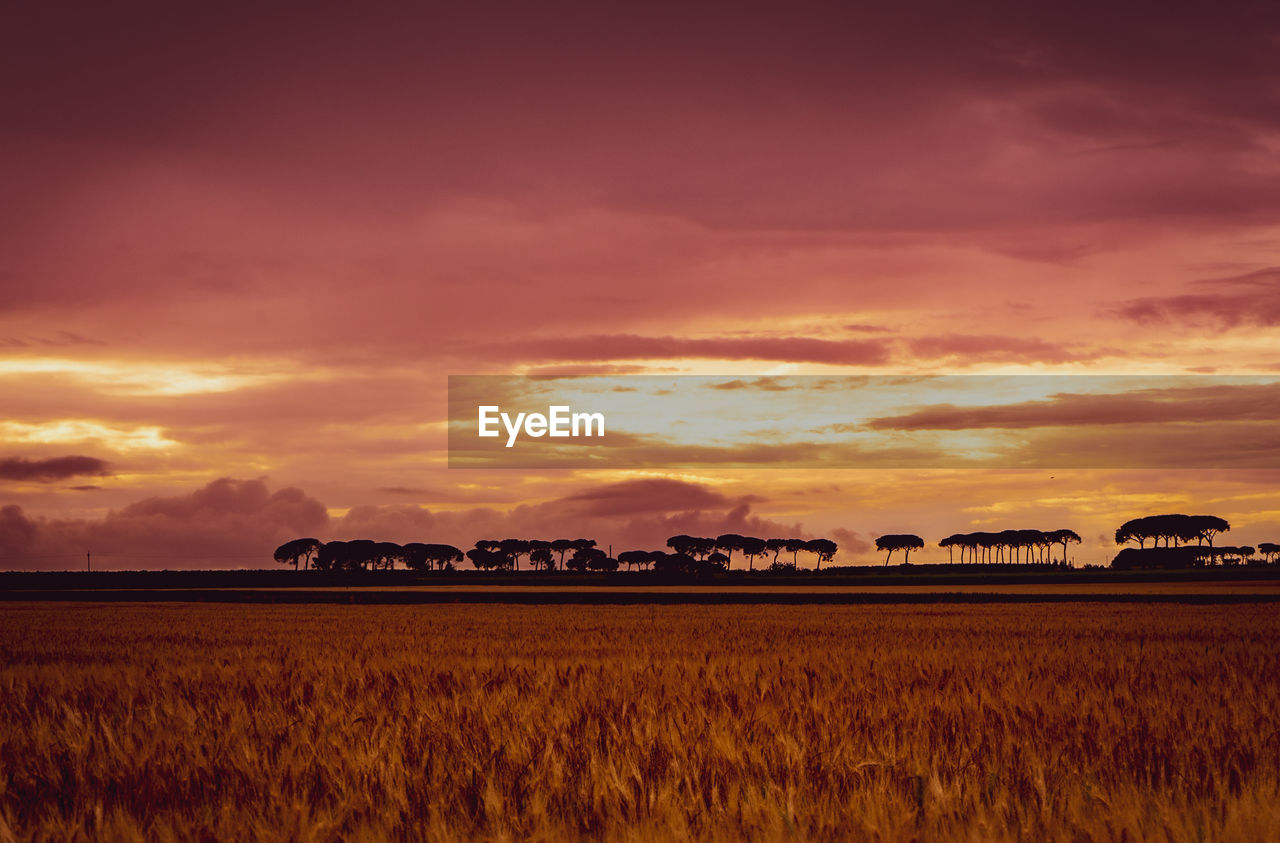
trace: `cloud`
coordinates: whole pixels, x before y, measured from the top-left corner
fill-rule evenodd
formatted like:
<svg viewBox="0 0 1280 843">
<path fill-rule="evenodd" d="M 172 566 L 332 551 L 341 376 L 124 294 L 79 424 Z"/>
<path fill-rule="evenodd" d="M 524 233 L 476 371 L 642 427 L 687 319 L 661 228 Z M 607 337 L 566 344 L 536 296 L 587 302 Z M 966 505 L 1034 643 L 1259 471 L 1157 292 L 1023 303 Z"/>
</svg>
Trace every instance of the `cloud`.
<svg viewBox="0 0 1280 843">
<path fill-rule="evenodd" d="M 12 555 L 21 552 L 30 546 L 38 531 L 38 525 L 26 516 L 20 506 L 11 504 L 0 507 L 0 560 L 11 561 Z"/>
<path fill-rule="evenodd" d="M 97 519 L 31 519 L 17 506 L 6 507 L 0 515 L 0 566 L 12 568 L 75 568 L 88 550 L 103 568 L 269 567 L 272 563 L 271 555 L 276 546 L 291 538 L 321 534 L 330 524 L 326 508 L 297 487 L 270 491 L 264 481 L 223 478 L 185 495 L 147 497 Z"/>
<path fill-rule="evenodd" d="M 331 520 L 320 502 L 295 487 L 271 491 L 262 480 L 220 479 L 188 494 L 149 497 L 116 510 L 99 519 L 54 519 L 29 517 L 19 505 L 0 507 L 0 568 L 79 568 L 87 550 L 93 554 L 95 568 L 272 568 L 271 552 L 287 539 L 312 535 L 322 540 L 368 538 L 392 541 L 438 541 L 469 548 L 480 538 L 531 538 L 590 537 L 615 550 L 662 547 L 668 536 L 683 532 L 713 535 L 729 532 L 765 536 L 808 536 L 800 523 L 784 524 L 753 514 L 750 507 L 760 499 L 750 495 L 726 496 L 702 484 L 658 478 L 592 486 L 556 499 L 501 510 L 489 507 L 437 511 L 409 504 L 354 506 L 340 519 Z"/>
<path fill-rule="evenodd" d="M 908 342 L 909 349 L 915 356 L 926 359 L 936 359 L 950 357 L 962 358 L 967 362 L 1066 363 L 1092 359 L 1117 352 L 1101 349 L 1082 349 L 1037 338 L 997 335 L 947 334 L 914 339 Z"/>
<path fill-rule="evenodd" d="M 383 538 L 395 541 L 442 541 L 468 548 L 481 538 L 594 538 L 602 548 L 612 545 L 614 550 L 663 548 L 668 537 L 681 533 L 713 536 L 731 532 L 762 536 L 810 536 L 799 523 L 786 524 L 752 513 L 753 496 L 728 497 L 700 484 L 657 478 L 593 486 L 555 500 L 516 506 L 506 511 L 485 507 L 456 511 L 434 511 L 424 507 L 405 505 L 355 507 L 333 525 L 333 538 Z"/>
<path fill-rule="evenodd" d="M 1280 421 L 1280 384 L 1263 384 L 1139 390 L 1128 394 L 1090 394 L 1060 393 L 1047 399 L 1002 405 L 965 407 L 948 404 L 939 404 L 904 414 L 871 419 L 866 426 L 877 430 L 959 430 L 993 428 L 1014 429 L 1030 428 L 1191 422 Z"/>
<path fill-rule="evenodd" d="M 1132 299 L 1116 307 L 1112 312 L 1122 318 L 1144 324 L 1158 324 L 1179 323 L 1229 329 L 1247 325 L 1269 327 L 1280 325 L 1280 267 L 1271 267 L 1257 271 L 1230 277 L 1203 280 L 1195 283 L 1218 288 L 1212 292 Z"/>
<path fill-rule="evenodd" d="M 604 516 L 633 515 L 643 513 L 714 509 L 722 509 L 763 500 L 753 495 L 731 499 L 705 486 L 678 480 L 662 478 L 642 478 L 592 488 L 583 492 L 561 498 L 557 504 L 584 516 Z"/>
<path fill-rule="evenodd" d="M 110 474 L 108 463 L 100 459 L 84 456 L 64 456 L 37 460 L 15 457 L 0 459 L 0 480 L 47 482 L 66 479 L 77 476 L 105 476 Z"/>
<path fill-rule="evenodd" d="M 789 468 L 874 467 L 932 466 L 947 463 L 951 458 L 946 450 L 928 442 L 851 442 L 828 438 L 818 440 L 784 439 L 774 431 L 763 431 L 768 439 L 746 440 L 724 444 L 688 444 L 672 441 L 665 437 L 612 430 L 596 444 L 554 444 L 545 439 L 532 440 L 510 450 L 498 440 L 482 440 L 490 444 L 472 446 L 470 436 L 449 453 L 452 468 L 475 469 L 561 469 L 734 468 L 757 467 Z M 813 432 L 851 432 L 837 424 Z"/>
<path fill-rule="evenodd" d="M 49 336 L 0 337 L 0 348 L 20 349 L 35 348 L 59 348 L 71 346 L 98 345 L 107 345 L 104 341 L 86 337 L 76 333 L 67 331 L 57 331 Z"/>
<path fill-rule="evenodd" d="M 836 528 L 832 533 L 831 538 L 836 541 L 840 548 L 840 554 L 847 559 L 853 556 L 868 553 L 874 545 L 860 533 L 843 528 Z"/>
<path fill-rule="evenodd" d="M 786 391 L 797 387 L 786 384 L 773 377 L 760 377 L 749 380 L 738 379 L 712 384 L 708 388 L 725 391 L 747 389 L 755 389 L 765 391 Z"/>
<path fill-rule="evenodd" d="M 534 367 L 527 369 L 524 374 L 531 377 L 565 377 L 626 375 L 650 373 L 657 373 L 670 370 L 665 367 L 649 367 L 641 365 L 581 364 L 569 364 Z"/>
<path fill-rule="evenodd" d="M 881 365 L 889 361 L 889 347 L 884 342 L 864 340 L 829 340 L 799 337 L 703 338 L 618 334 L 534 339 L 519 342 L 474 346 L 467 350 L 468 356 L 496 361 L 529 360 L 581 361 L 644 359 L 715 359 L 760 360 L 866 366 Z"/>
</svg>

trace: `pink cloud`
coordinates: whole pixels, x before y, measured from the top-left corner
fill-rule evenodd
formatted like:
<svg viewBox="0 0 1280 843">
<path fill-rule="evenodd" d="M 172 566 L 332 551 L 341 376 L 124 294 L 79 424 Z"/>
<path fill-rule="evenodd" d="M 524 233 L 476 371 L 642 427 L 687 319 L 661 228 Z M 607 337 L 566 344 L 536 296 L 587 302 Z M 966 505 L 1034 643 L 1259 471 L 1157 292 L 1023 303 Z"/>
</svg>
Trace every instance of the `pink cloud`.
<svg viewBox="0 0 1280 843">
<path fill-rule="evenodd" d="M 295 487 L 270 491 L 263 481 L 222 478 L 186 495 L 146 498 L 98 519 L 49 519 L 28 517 L 19 506 L 6 506 L 0 516 L 0 565 L 12 568 L 78 568 L 86 552 L 92 552 L 102 568 L 266 567 L 276 546 L 291 538 L 322 533 L 330 523 L 324 506 Z"/>
<path fill-rule="evenodd" d="M 110 473 L 108 464 L 101 459 L 84 456 L 64 456 L 43 459 L 9 458 L 0 459 L 0 480 L 49 482 L 47 481 L 62 480 L 77 476 L 104 476 Z"/>
<path fill-rule="evenodd" d="M 1272 267 L 1241 275 L 1197 282 L 1197 286 L 1212 286 L 1214 292 L 1194 293 L 1133 299 L 1117 307 L 1114 312 L 1121 317 L 1140 323 L 1206 325 L 1222 329 L 1244 326 L 1273 327 L 1280 325 L 1280 268 Z"/>
<path fill-rule="evenodd" d="M 471 347 L 468 351 L 473 358 L 500 361 L 530 360 L 585 361 L 601 360 L 703 358 L 786 361 L 862 366 L 883 364 L 889 361 L 888 345 L 879 341 L 814 339 L 805 337 L 698 338 L 617 334 L 523 340 L 518 343 Z"/>
<path fill-rule="evenodd" d="M 907 344 L 914 356 L 926 359 L 959 358 L 968 363 L 988 362 L 1047 363 L 1062 363 L 1093 359 L 1108 354 L 1116 354 L 1116 350 L 1082 348 L 1032 337 L 993 335 L 947 334 L 910 340 Z"/>
<path fill-rule="evenodd" d="M 461 511 L 442 511 L 414 505 L 356 506 L 333 525 L 334 538 L 385 538 L 396 541 L 424 540 L 422 535 L 468 548 L 481 538 L 595 538 L 603 548 L 611 544 L 616 549 L 661 549 L 669 536 L 682 533 L 716 535 L 732 532 L 762 536 L 807 535 L 800 524 L 785 524 L 751 513 L 754 496 L 728 497 L 700 484 L 661 479 L 643 479 L 612 484 L 595 485 L 555 500 L 515 506 L 505 511 L 483 506 Z"/>
<path fill-rule="evenodd" d="M 1125 394 L 1059 394 L 1048 399 L 1003 405 L 963 407 L 947 404 L 930 407 L 904 414 L 873 419 L 867 426 L 880 430 L 946 430 L 1124 425 L 1147 423 L 1280 421 L 1280 386 L 1272 384 L 1256 385 L 1227 385 L 1140 390 Z"/>
</svg>

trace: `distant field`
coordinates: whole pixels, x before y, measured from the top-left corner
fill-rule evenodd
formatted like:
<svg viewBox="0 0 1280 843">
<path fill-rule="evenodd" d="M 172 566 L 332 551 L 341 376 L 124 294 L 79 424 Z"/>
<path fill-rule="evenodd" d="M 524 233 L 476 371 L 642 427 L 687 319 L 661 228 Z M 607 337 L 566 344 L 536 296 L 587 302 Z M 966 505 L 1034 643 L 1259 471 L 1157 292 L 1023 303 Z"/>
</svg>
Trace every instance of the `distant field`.
<svg viewBox="0 0 1280 843">
<path fill-rule="evenodd" d="M 290 606 L 9 603 L 0 614 L 0 838 L 183 839 L 791 839 L 1269 839 L 1280 826 L 1280 659 L 1280 614 L 1271 606 L 1024 604 L 973 606 Z"/>
<path fill-rule="evenodd" d="M 1149 582 L 1136 581 L 1074 582 L 879 584 L 874 583 L 817 585 L 711 583 L 704 585 L 621 585 L 543 584 L 333 585 L 206 587 L 166 587 L 27 589 L 0 590 L 0 601 L 144 602 L 441 604 L 454 602 L 484 604 L 755 604 L 870 604 L 1084 602 L 1113 603 L 1119 601 L 1213 603 L 1280 603 L 1280 579 L 1250 580 L 1234 579 Z"/>
<path fill-rule="evenodd" d="M 1093 594 L 1119 595 L 1266 594 L 1280 596 L 1280 581 L 1274 580 L 1232 581 L 1162 582 L 1043 583 L 942 584 L 932 585 L 861 585 L 801 586 L 764 584 L 736 585 L 731 587 L 687 585 L 655 586 L 606 586 L 500 585 L 486 586 L 484 590 L 502 593 L 563 593 L 703 594 L 721 592 L 733 593 L 788 594 L 936 594 L 940 593 L 1033 595 L 1054 594 L 1088 595 Z M 437 592 L 474 592 L 474 585 L 398 586 L 394 591 Z M 319 591 L 379 591 L 388 589 L 376 586 L 338 587 L 307 588 Z"/>
</svg>

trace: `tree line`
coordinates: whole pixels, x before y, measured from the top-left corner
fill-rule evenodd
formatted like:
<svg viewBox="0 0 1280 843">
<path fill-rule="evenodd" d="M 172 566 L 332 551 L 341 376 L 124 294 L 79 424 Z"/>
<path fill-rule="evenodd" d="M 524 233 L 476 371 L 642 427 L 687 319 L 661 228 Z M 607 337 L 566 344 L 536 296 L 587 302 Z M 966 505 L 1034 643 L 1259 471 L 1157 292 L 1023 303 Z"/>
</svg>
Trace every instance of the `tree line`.
<svg viewBox="0 0 1280 843">
<path fill-rule="evenodd" d="M 1004 530 L 997 532 L 975 532 L 950 535 L 939 542 L 939 546 L 947 548 L 951 557 L 959 548 L 960 562 L 964 564 L 967 553 L 970 562 L 1006 563 L 1038 562 L 1053 561 L 1051 550 L 1057 545 L 1062 546 L 1062 562 L 1066 560 L 1068 545 L 1081 543 L 1081 537 L 1072 530 L 1066 528 L 1047 531 L 1035 529 Z"/>
<path fill-rule="evenodd" d="M 1214 546 L 1214 540 L 1218 535 L 1231 529 L 1229 522 L 1219 517 L 1206 515 L 1164 514 L 1140 517 L 1126 522 L 1115 531 L 1115 542 L 1119 545 L 1137 542 L 1138 548 L 1124 548 L 1112 562 L 1112 567 L 1123 569 L 1185 567 L 1222 564 L 1229 565 L 1256 562 L 1256 555 L 1266 564 L 1275 564 L 1280 558 L 1280 545 L 1264 541 L 1257 546 Z"/>
<path fill-rule="evenodd" d="M 453 570 L 466 558 L 478 570 L 520 570 L 521 560 L 526 558 L 532 570 L 615 571 L 622 565 L 630 569 L 698 573 L 729 569 L 734 551 L 742 554 L 753 571 L 756 559 L 771 552 L 773 569 L 795 569 L 799 552 L 813 553 L 818 567 L 834 558 L 839 546 L 829 539 L 764 539 L 727 533 L 713 539 L 680 535 L 670 537 L 665 545 L 673 552 L 629 550 L 612 557 L 592 539 L 527 540 L 511 538 L 499 540 L 481 539 L 467 552 L 451 545 L 414 542 L 406 544 L 368 540 L 334 541 L 324 542 L 310 537 L 294 539 L 279 546 L 272 557 L 279 563 L 325 571 L 387 570 L 399 563 L 412 570 Z M 777 557 L 783 551 L 793 554 L 790 563 Z"/>
<path fill-rule="evenodd" d="M 740 553 L 750 571 L 763 556 L 772 571 L 798 570 L 800 552 L 813 556 L 816 570 L 833 559 L 839 546 L 829 539 L 761 538 L 730 533 L 715 537 L 673 536 L 666 541 L 666 550 L 627 550 L 613 557 L 592 539 L 527 540 L 523 539 L 482 539 L 466 552 L 452 545 L 414 542 L 404 544 L 367 540 L 321 542 L 314 538 L 293 539 L 276 549 L 273 559 L 283 564 L 329 571 L 388 570 L 400 564 L 413 571 L 453 570 L 466 559 L 478 570 L 519 570 L 524 558 L 532 570 L 615 571 L 621 568 L 677 573 L 705 574 L 732 568 L 734 553 Z M 1196 551 L 1179 555 L 1177 565 L 1249 559 L 1259 553 L 1269 563 L 1280 561 L 1280 544 L 1265 542 L 1256 547 L 1213 547 L 1214 537 L 1231 529 L 1227 521 L 1217 516 L 1170 514 L 1139 517 L 1126 522 L 1114 533 L 1117 545 L 1137 541 L 1139 550 L 1171 548 L 1196 542 Z M 1011 529 L 994 532 L 953 533 L 939 541 L 938 547 L 947 549 L 949 563 L 972 564 L 1022 564 L 1066 561 L 1068 545 L 1081 543 L 1081 537 L 1072 530 Z M 899 550 L 908 564 L 911 551 L 925 548 L 924 539 L 914 534 L 885 534 L 875 539 L 875 549 L 885 552 L 885 567 Z M 1054 560 L 1054 549 L 1061 545 L 1062 560 Z"/>
</svg>

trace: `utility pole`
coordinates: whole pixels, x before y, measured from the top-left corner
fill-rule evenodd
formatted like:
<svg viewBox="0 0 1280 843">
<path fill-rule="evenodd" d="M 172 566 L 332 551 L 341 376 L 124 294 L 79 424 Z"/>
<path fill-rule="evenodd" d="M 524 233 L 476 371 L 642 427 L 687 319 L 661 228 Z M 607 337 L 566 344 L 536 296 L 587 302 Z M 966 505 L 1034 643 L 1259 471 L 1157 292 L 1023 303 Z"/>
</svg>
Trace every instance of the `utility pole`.
<svg viewBox="0 0 1280 843">
<path fill-rule="evenodd" d="M 88 550 L 86 553 L 86 563 L 87 571 L 91 572 L 91 554 Z"/>
</svg>

